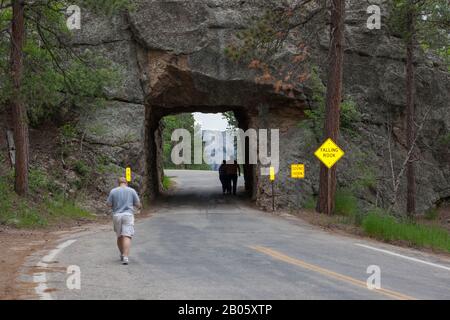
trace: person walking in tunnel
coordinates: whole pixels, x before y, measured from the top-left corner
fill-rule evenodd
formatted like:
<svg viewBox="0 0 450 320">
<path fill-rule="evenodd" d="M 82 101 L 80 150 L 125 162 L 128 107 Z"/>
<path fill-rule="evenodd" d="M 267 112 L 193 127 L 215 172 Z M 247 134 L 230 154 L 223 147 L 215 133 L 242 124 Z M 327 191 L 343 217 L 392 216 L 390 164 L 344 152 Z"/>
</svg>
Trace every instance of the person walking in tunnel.
<svg viewBox="0 0 450 320">
<path fill-rule="evenodd" d="M 222 185 L 222 189 L 224 196 L 228 191 L 228 180 L 227 169 L 227 165 L 225 160 L 223 160 L 223 162 L 221 166 L 219 168 L 219 178 Z"/>
<path fill-rule="evenodd" d="M 114 230 L 117 236 L 117 243 L 120 253 L 120 258 L 123 265 L 128 265 L 129 261 L 129 254 L 131 245 L 131 241 L 134 235 L 134 214 L 135 208 L 141 208 L 140 200 L 136 191 L 128 186 L 126 178 L 122 177 L 118 179 L 119 187 L 115 188 L 111 191 L 107 200 L 107 205 L 112 208 L 113 214 L 113 220 Z"/>
<path fill-rule="evenodd" d="M 240 166 L 239 166 L 237 161 L 235 159 L 232 163 L 228 164 L 227 165 L 228 185 L 229 189 L 229 193 L 230 195 L 232 190 L 234 196 L 235 194 L 236 196 L 238 178 L 241 174 Z"/>
</svg>

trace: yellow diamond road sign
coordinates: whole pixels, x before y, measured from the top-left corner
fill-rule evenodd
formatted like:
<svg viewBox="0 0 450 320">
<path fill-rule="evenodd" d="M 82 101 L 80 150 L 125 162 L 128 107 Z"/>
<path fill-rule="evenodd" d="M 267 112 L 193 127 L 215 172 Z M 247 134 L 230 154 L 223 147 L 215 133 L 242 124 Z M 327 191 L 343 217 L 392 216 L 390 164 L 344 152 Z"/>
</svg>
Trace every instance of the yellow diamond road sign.
<svg viewBox="0 0 450 320">
<path fill-rule="evenodd" d="M 315 156 L 324 163 L 324 165 L 330 169 L 344 156 L 345 152 L 341 149 L 339 147 L 333 140 L 329 139 L 315 152 Z"/>
<path fill-rule="evenodd" d="M 305 168 L 304 164 L 292 164 L 291 169 L 291 178 L 296 179 L 304 179 L 305 177 Z"/>
</svg>

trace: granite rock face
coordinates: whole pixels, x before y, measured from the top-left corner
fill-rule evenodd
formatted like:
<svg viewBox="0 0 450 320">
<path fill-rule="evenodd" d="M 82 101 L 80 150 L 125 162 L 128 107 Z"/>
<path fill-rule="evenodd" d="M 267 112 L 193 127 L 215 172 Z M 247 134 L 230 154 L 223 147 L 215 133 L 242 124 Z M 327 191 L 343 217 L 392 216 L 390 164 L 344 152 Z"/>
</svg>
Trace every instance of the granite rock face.
<svg viewBox="0 0 450 320">
<path fill-rule="evenodd" d="M 160 118 L 166 115 L 182 112 L 214 112 L 235 111 L 242 129 L 280 128 L 280 143 L 281 165 L 276 186 L 278 207 L 302 207 L 318 192 L 319 163 L 312 154 L 322 141 L 321 133 L 305 120 L 304 110 L 311 107 L 311 94 L 307 92 L 292 98 L 275 92 L 272 86 L 256 85 L 254 73 L 246 66 L 233 63 L 225 55 L 224 50 L 236 32 L 245 27 L 251 17 L 263 14 L 266 9 L 277 4 L 277 0 L 169 0 L 136 0 L 132 11 L 110 19 L 97 17 L 83 11 L 82 29 L 74 32 L 73 45 L 84 50 L 94 51 L 110 59 L 122 74 L 121 83 L 115 88 L 106 89 L 110 100 L 105 108 L 82 116 L 80 126 L 87 129 L 87 139 L 99 152 L 108 154 L 114 164 L 123 167 L 131 164 L 143 178 L 142 187 L 150 198 L 158 193 L 162 171 L 160 155 L 161 137 Z M 392 176 L 390 162 L 392 156 L 395 172 L 399 171 L 407 153 L 405 146 L 405 89 L 404 47 L 400 39 L 389 35 L 384 26 L 379 30 L 369 30 L 366 25 L 367 17 L 367 3 L 360 1 L 352 0 L 348 2 L 346 28 L 345 95 L 355 103 L 361 115 L 359 122 L 354 124 L 352 132 L 343 131 L 338 143 L 346 151 L 346 155 L 338 165 L 340 186 L 350 188 L 367 205 L 379 204 L 388 205 L 392 192 Z M 449 92 L 450 86 L 449 75 L 439 63 L 418 53 L 417 66 L 417 122 L 428 114 L 418 141 L 417 166 L 418 210 L 423 211 L 450 197 L 450 164 L 449 137 L 450 123 Z M 257 167 L 247 170 L 246 178 L 252 190 L 252 197 L 262 207 L 271 207 L 271 189 L 267 177 L 261 176 Z M 318 66 L 320 78 L 325 82 L 326 78 L 329 32 L 323 23 L 323 28 L 310 44 L 313 53 L 309 62 Z M 306 163 L 307 179 L 300 181 L 290 180 L 290 167 L 291 163 Z M 399 191 L 398 211 L 404 210 L 405 181 Z M 388 145 L 388 126 L 392 127 L 392 153 L 390 157 Z M 294 54 L 288 49 L 280 56 Z M 289 40 L 296 44 L 295 36 Z M 387 13 L 383 10 L 383 20 Z"/>
</svg>

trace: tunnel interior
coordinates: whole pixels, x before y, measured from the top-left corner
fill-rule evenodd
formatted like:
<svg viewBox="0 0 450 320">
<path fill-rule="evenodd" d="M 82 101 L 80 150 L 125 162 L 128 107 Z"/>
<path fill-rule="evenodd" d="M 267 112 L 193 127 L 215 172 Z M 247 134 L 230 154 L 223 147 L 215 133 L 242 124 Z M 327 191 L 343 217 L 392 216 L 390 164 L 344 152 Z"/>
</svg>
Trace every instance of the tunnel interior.
<svg viewBox="0 0 450 320">
<path fill-rule="evenodd" d="M 156 199 L 164 194 L 164 189 L 163 185 L 164 173 L 163 135 L 164 131 L 163 118 L 167 116 L 185 113 L 218 113 L 233 112 L 237 121 L 237 128 L 247 131 L 250 127 L 250 118 L 248 113 L 245 108 L 239 107 L 222 106 L 218 107 L 200 106 L 181 106 L 168 108 L 160 106 L 147 106 L 146 114 L 145 151 L 145 169 L 146 175 L 144 181 L 144 187 L 145 193 L 149 199 Z M 249 155 L 248 154 L 248 139 L 245 144 L 245 164 L 241 165 L 242 175 L 245 182 L 245 194 L 247 198 L 255 200 L 256 196 L 255 183 L 254 184 L 256 169 L 254 164 L 248 164 Z"/>
</svg>

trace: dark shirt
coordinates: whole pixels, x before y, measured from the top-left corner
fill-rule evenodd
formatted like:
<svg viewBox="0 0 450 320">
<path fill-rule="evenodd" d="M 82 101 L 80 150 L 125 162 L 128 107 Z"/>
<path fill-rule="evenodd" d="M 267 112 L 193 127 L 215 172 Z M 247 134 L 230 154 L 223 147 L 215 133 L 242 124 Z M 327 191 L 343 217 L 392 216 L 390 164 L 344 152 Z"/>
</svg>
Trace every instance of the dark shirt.
<svg viewBox="0 0 450 320">
<path fill-rule="evenodd" d="M 226 166 L 227 165 L 223 164 L 219 167 L 219 175 L 221 176 L 225 176 L 227 174 L 226 170 Z"/>
<path fill-rule="evenodd" d="M 238 164 L 231 163 L 226 165 L 226 171 L 228 175 L 240 175 L 240 168 Z"/>
</svg>

